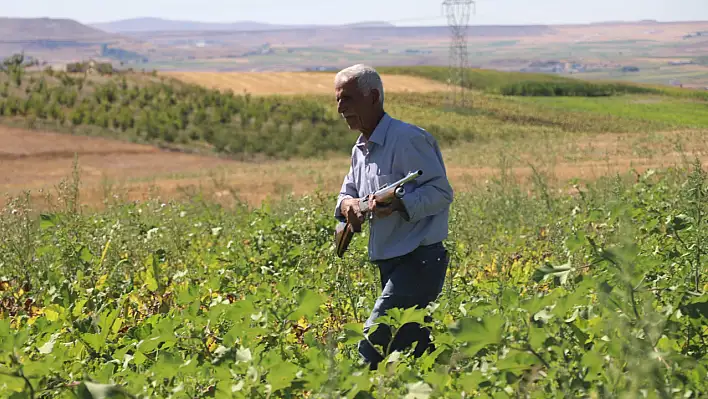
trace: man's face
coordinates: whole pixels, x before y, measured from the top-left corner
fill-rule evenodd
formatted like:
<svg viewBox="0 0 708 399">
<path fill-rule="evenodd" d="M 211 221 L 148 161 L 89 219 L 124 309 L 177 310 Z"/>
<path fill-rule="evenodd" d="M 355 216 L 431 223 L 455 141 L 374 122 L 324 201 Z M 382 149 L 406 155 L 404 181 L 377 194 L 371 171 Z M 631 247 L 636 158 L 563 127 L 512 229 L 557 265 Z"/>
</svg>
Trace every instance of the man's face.
<svg viewBox="0 0 708 399">
<path fill-rule="evenodd" d="M 355 78 L 344 84 L 336 86 L 335 91 L 337 103 L 337 110 L 345 119 L 348 125 L 351 130 L 360 130 L 364 127 L 368 120 L 372 118 L 375 114 L 378 93 L 373 89 L 368 96 L 364 96 L 358 88 Z"/>
</svg>

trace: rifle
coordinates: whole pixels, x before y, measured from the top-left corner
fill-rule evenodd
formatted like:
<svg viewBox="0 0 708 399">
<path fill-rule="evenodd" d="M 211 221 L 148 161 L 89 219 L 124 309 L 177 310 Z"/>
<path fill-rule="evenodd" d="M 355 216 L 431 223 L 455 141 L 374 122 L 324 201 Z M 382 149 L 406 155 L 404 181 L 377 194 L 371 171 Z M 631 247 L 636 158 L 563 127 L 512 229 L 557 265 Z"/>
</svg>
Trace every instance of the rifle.
<svg viewBox="0 0 708 399">
<path fill-rule="evenodd" d="M 401 199 L 405 196 L 406 192 L 403 185 L 416 179 L 423 174 L 422 169 L 415 172 L 411 172 L 403 178 L 389 185 L 383 187 L 376 191 L 373 195 L 377 202 L 383 205 L 388 204 L 395 198 Z M 348 222 L 340 222 L 335 229 L 335 240 L 337 256 L 341 258 L 347 249 L 354 234 L 361 231 L 361 224 L 358 223 L 354 224 Z M 359 207 L 362 214 L 366 215 L 370 212 L 369 203 L 369 195 L 359 199 Z M 356 220 L 356 215 L 345 215 L 348 219 Z"/>
</svg>

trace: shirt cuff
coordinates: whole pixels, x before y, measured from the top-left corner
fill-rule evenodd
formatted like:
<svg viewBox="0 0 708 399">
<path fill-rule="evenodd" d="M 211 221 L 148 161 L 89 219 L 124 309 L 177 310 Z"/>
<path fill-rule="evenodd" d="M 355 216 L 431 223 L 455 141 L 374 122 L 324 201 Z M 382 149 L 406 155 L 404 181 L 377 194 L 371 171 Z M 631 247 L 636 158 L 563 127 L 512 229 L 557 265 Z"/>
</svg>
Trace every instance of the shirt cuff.
<svg viewBox="0 0 708 399">
<path fill-rule="evenodd" d="M 401 211 L 401 216 L 406 222 L 410 222 L 415 220 L 416 212 L 415 212 L 418 199 L 418 193 L 413 192 L 405 195 L 401 198 L 401 202 L 404 208 Z"/>
</svg>

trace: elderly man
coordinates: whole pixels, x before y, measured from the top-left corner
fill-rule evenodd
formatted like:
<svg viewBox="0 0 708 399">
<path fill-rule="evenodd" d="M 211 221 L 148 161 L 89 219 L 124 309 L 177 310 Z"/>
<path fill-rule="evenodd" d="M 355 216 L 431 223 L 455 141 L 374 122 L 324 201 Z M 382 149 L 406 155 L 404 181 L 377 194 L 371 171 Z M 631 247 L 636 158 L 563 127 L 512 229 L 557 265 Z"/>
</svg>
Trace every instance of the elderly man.
<svg viewBox="0 0 708 399">
<path fill-rule="evenodd" d="M 335 217 L 339 222 L 358 220 L 353 223 L 362 223 L 365 219 L 358 205 L 358 199 L 369 195 L 371 212 L 368 248 L 369 259 L 379 267 L 382 291 L 364 327 L 367 338 L 359 343 L 358 350 L 374 370 L 387 354 L 386 349 L 401 351 L 416 343 L 414 354 L 417 358 L 431 347 L 430 332 L 418 324 L 408 324 L 398 331 L 390 346 L 391 332 L 387 326 L 380 324 L 374 333 L 368 334 L 377 318 L 384 315 L 388 309 L 417 307 L 424 308 L 439 295 L 442 290 L 449 260 L 447 251 L 442 242 L 448 235 L 449 207 L 453 200 L 453 191 L 448 181 L 442 156 L 436 140 L 422 128 L 393 118 L 384 110 L 384 93 L 381 78 L 373 68 L 363 65 L 354 65 L 339 72 L 334 80 L 338 111 L 346 121 L 350 129 L 361 132 L 352 150 L 350 169 L 343 182 L 335 209 Z M 406 195 L 387 204 L 379 203 L 370 195 L 383 186 L 399 180 L 409 173 L 420 169 L 423 173 L 416 181 L 406 184 Z"/>
</svg>

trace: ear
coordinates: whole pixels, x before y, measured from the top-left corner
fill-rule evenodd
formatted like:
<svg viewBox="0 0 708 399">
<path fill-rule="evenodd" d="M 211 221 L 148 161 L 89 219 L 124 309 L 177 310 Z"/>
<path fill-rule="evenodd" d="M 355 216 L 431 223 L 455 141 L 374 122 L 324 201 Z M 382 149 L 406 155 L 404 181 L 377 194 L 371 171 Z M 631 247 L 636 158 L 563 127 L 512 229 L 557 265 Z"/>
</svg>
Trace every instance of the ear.
<svg viewBox="0 0 708 399">
<path fill-rule="evenodd" d="M 372 98 L 372 104 L 376 104 L 380 103 L 380 92 L 377 90 L 379 89 L 371 89 L 370 94 Z"/>
</svg>

